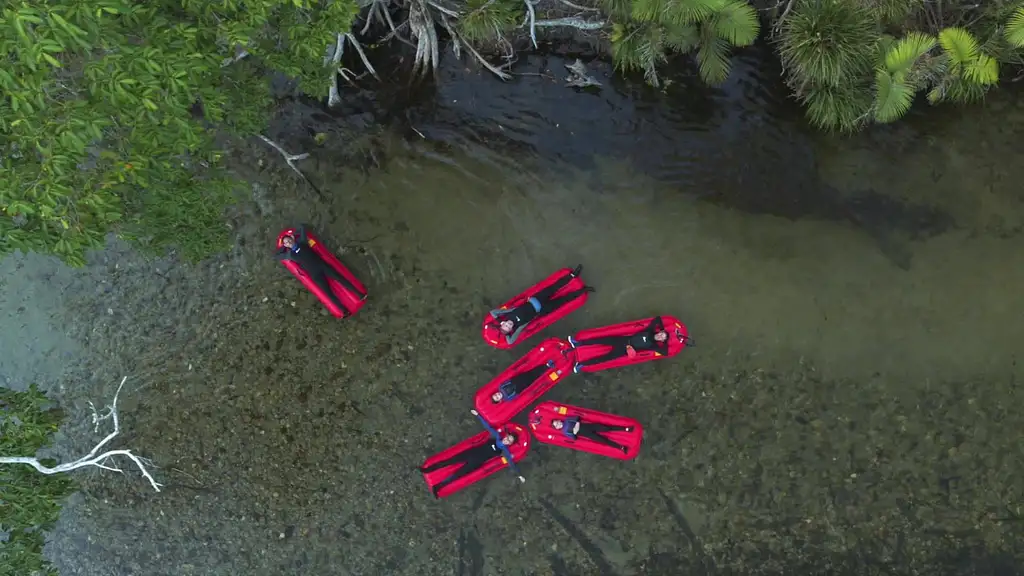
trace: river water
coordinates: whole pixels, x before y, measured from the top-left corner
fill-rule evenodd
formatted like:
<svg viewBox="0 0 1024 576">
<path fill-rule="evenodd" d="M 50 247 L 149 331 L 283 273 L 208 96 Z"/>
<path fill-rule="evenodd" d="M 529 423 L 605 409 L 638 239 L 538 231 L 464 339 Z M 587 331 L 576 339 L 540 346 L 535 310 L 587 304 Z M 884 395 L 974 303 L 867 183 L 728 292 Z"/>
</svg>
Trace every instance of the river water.
<svg viewBox="0 0 1024 576">
<path fill-rule="evenodd" d="M 846 139 L 809 131 L 777 82 L 778 71 L 752 54 L 721 89 L 706 89 L 680 71 L 663 93 L 616 79 L 605 64 L 590 64 L 605 88 L 583 93 L 563 86 L 564 61 L 556 56 L 523 58 L 510 85 L 448 61 L 437 90 L 388 118 L 368 171 L 344 168 L 322 114 L 300 105 L 278 119 L 272 135 L 292 150 L 312 146 L 301 124 L 330 134 L 304 166 L 323 194 L 307 189 L 259 142 L 236 155 L 254 182 L 253 198 L 230 216 L 240 242 L 232 253 L 192 267 L 169 259 L 148 262 L 116 242 L 84 270 L 70 270 L 41 257 L 16 257 L 0 263 L 0 373 L 9 386 L 43 382 L 80 417 L 61 432 L 58 453 L 68 457 L 91 447 L 86 400 L 108 400 L 122 374 L 131 377 L 122 396 L 123 444 L 153 459 L 165 491 L 154 494 L 138 476 L 82 472 L 83 491 L 68 502 L 46 551 L 64 575 L 318 574 L 401 575 L 800 573 L 978 573 L 1016 569 L 1024 555 L 1020 518 L 1024 485 L 1019 352 L 1024 341 L 1024 164 L 1016 161 L 1024 108 L 1009 90 L 969 109 L 928 109 L 898 125 Z M 640 459 L 625 463 L 537 444 L 523 463 L 524 486 L 504 473 L 443 501 L 432 500 L 415 468 L 424 458 L 480 430 L 469 412 L 473 392 L 526 349 L 503 352 L 484 346 L 477 327 L 484 311 L 559 267 L 578 264 L 597 291 L 585 307 L 547 330 L 551 335 L 658 314 L 674 314 L 688 324 L 698 346 L 670 361 L 566 379 L 549 397 L 637 418 L 648 428 Z M 353 320 L 335 321 L 270 257 L 272 240 L 282 226 L 307 221 L 369 285 L 372 300 Z"/>
</svg>

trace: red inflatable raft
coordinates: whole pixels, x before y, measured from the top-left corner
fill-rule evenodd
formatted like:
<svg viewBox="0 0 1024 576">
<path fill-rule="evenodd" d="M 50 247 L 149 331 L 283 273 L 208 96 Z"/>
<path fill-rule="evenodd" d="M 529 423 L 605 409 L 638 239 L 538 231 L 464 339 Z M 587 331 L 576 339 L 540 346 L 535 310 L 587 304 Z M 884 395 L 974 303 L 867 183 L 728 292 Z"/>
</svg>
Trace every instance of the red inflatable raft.
<svg viewBox="0 0 1024 576">
<path fill-rule="evenodd" d="M 589 295 L 585 293 L 552 312 L 536 318 L 528 323 L 514 343 L 509 344 L 499 328 L 498 320 L 489 313 L 485 316 L 482 326 L 482 335 L 485 342 L 498 349 L 509 349 L 531 337 L 538 332 L 581 307 L 586 301 Z M 571 268 L 563 268 L 501 305 L 500 310 L 510 310 L 527 303 L 528 299 L 572 272 Z M 585 288 L 585 284 L 581 278 L 575 277 L 552 296 L 557 297 Z"/>
<path fill-rule="evenodd" d="M 282 241 L 285 237 L 290 235 L 297 238 L 304 234 L 308 242 L 310 249 L 339 274 L 350 282 L 360 293 L 353 292 L 333 278 L 328 278 L 328 283 L 338 298 L 353 315 L 364 305 L 367 292 L 366 288 L 352 272 L 310 232 L 289 228 L 282 231 L 277 238 L 276 246 L 279 251 L 287 249 L 283 246 Z M 319 299 L 332 315 L 339 318 L 344 317 L 345 313 L 301 267 L 297 262 L 286 260 L 282 260 L 284 266 L 309 290 Z"/>
<path fill-rule="evenodd" d="M 677 319 L 670 316 L 660 316 L 665 330 L 669 333 L 667 353 L 652 351 L 639 351 L 632 357 L 625 355 L 603 362 L 581 366 L 580 372 L 594 372 L 654 360 L 672 357 L 682 351 L 689 344 L 687 327 Z M 648 328 L 655 317 L 653 317 L 605 327 L 586 330 L 580 332 L 573 336 L 574 340 L 579 343 L 576 348 L 577 362 L 583 362 L 598 358 L 612 351 L 613 347 L 601 344 L 587 345 L 583 341 L 596 338 L 634 335 Z"/>
<path fill-rule="evenodd" d="M 543 402 L 534 409 L 530 416 L 530 427 L 535 438 L 541 443 L 550 444 L 617 459 L 627 460 L 637 458 L 642 443 L 643 429 L 639 422 L 633 419 L 578 407 L 550 402 Z M 580 436 L 574 440 L 565 435 L 563 431 L 552 426 L 552 420 L 563 420 L 568 417 L 579 417 L 581 424 L 594 423 L 622 427 L 633 427 L 629 432 L 621 431 L 597 432 L 614 443 L 626 448 L 625 453 L 620 449 Z"/>
<path fill-rule="evenodd" d="M 567 341 L 555 338 L 545 340 L 508 368 L 477 391 L 474 401 L 477 412 L 492 426 L 504 424 L 549 390 L 566 375 L 571 374 L 576 357 Z M 503 398 L 498 402 L 494 402 L 493 395 L 500 392 L 500 386 L 513 377 L 542 367 L 547 368 L 527 388 L 510 399 Z M 546 367 L 549 361 L 554 363 L 553 367 Z"/>
<path fill-rule="evenodd" d="M 506 456 L 497 456 L 478 469 L 448 484 L 438 491 L 437 498 L 443 498 L 461 490 L 508 467 Z M 426 467 L 432 464 L 443 461 L 469 449 L 494 441 L 494 437 L 487 431 L 483 431 L 427 459 L 420 467 Z M 531 445 L 530 436 L 526 429 L 516 423 L 510 423 L 495 429 L 501 436 L 507 431 L 512 433 L 516 436 L 517 442 L 508 448 L 515 463 L 520 462 L 527 454 Z M 422 475 L 431 491 L 434 486 L 442 482 L 457 471 L 462 464 L 456 463 Z"/>
</svg>

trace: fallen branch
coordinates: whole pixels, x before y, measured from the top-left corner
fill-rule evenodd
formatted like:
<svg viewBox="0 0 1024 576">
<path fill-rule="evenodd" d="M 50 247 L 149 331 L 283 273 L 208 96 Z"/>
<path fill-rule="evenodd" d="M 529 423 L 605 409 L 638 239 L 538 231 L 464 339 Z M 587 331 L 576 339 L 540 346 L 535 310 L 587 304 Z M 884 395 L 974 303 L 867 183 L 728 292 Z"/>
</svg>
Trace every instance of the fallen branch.
<svg viewBox="0 0 1024 576">
<path fill-rule="evenodd" d="M 361 46 L 354 36 L 350 33 L 346 33 L 345 36 L 355 48 L 364 65 L 374 78 L 379 81 L 380 79 L 371 63 L 370 63 Z"/>
<path fill-rule="evenodd" d="M 322 196 L 321 192 L 295 164 L 295 162 L 309 157 L 309 153 L 291 154 L 286 151 L 274 141 L 261 134 L 260 133 L 259 138 L 279 152 L 285 160 L 288 166 L 306 182 L 317 194 Z"/>
<path fill-rule="evenodd" d="M 532 44 L 535 50 L 538 47 L 536 37 L 536 14 L 533 2 L 530 0 L 523 0 L 526 5 L 528 13 L 529 31 Z"/>
<path fill-rule="evenodd" d="M 546 20 L 537 20 L 533 24 L 538 27 L 553 27 L 562 26 L 573 27 L 582 30 L 596 30 L 604 28 L 607 24 L 605 20 L 593 21 L 589 21 L 576 17 L 570 17 L 566 18 L 562 18 Z"/>
<path fill-rule="evenodd" d="M 336 38 L 336 44 L 328 60 L 331 65 L 332 74 L 331 83 L 329 90 L 328 107 L 333 107 L 341 103 L 338 87 L 338 69 L 344 50 L 344 44 L 347 34 L 337 33 Z"/>
<path fill-rule="evenodd" d="M 511 75 L 506 73 L 492 65 L 488 62 L 474 49 L 472 45 L 459 35 L 455 36 L 460 39 L 462 43 L 479 62 L 488 70 L 495 74 L 501 79 L 506 81 L 512 79 Z"/>
<path fill-rule="evenodd" d="M 51 468 L 44 465 L 37 459 L 33 457 L 0 457 L 0 464 L 23 464 L 31 466 L 44 475 L 50 475 L 69 472 L 78 469 L 92 466 L 106 470 L 123 473 L 121 469 L 109 464 L 108 460 L 116 456 L 123 456 L 127 458 L 138 467 L 141 473 L 149 482 L 155 491 L 159 492 L 162 485 L 156 482 L 146 467 L 153 466 L 152 462 L 136 455 L 129 450 L 122 449 L 112 450 L 97 454 L 101 449 L 116 437 L 120 433 L 119 416 L 117 410 L 117 403 L 119 394 L 128 378 L 124 377 L 121 382 L 106 413 L 101 416 L 90 401 L 94 431 L 98 432 L 99 423 L 109 418 L 113 424 L 113 430 L 105 437 L 86 455 L 72 462 L 58 465 Z"/>
<path fill-rule="evenodd" d="M 235 56 L 226 58 L 222 60 L 221 68 L 226 67 L 239 61 L 247 57 L 249 53 L 246 49 L 240 46 L 236 46 L 235 52 Z"/>
</svg>

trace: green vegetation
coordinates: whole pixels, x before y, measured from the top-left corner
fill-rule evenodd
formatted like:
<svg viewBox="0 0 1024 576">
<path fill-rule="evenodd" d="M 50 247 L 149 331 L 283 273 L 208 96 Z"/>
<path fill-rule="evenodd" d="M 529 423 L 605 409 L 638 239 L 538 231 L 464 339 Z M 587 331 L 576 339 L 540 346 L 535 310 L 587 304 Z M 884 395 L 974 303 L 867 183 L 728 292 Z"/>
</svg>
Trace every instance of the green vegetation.
<svg viewBox="0 0 1024 576">
<path fill-rule="evenodd" d="M 263 129 L 271 102 L 267 71 L 279 71 L 296 78 L 307 93 L 325 94 L 332 77 L 324 65 L 324 49 L 335 42 L 336 33 L 348 31 L 357 11 L 355 1 L 309 0 L 208 1 L 194 0 L 28 0 L 9 4 L 0 11 L 0 51 L 5 55 L 0 71 L 0 256 L 16 250 L 52 253 L 74 265 L 82 265 L 86 250 L 100 246 L 108 232 L 116 232 L 157 253 L 174 246 L 186 257 L 194 260 L 226 247 L 229 239 L 222 212 L 234 199 L 233 179 L 223 170 L 214 137 L 217 130 L 245 137 Z M 244 50 L 248 57 L 231 58 Z"/>
<path fill-rule="evenodd" d="M 0 466 L 0 576 L 27 576 L 35 574 L 56 574 L 55 570 L 45 562 L 42 553 L 44 542 L 44 531 L 52 528 L 57 519 L 62 501 L 74 491 L 74 483 L 65 475 L 46 476 L 25 465 Z M 49 445 L 51 438 L 63 419 L 62 411 L 49 408 L 50 401 L 34 386 L 25 392 L 16 392 L 0 388 L 0 456 L 33 456 L 41 449 Z"/>
<path fill-rule="evenodd" d="M 614 23 L 611 37 L 613 58 L 617 68 L 625 71 L 636 70 L 643 71 L 649 83 L 659 85 L 655 67 L 666 60 L 668 50 L 683 53 L 695 51 L 700 73 L 703 79 L 710 83 L 719 83 L 727 78 L 730 68 L 729 53 L 732 47 L 747 46 L 753 43 L 759 35 L 759 24 L 756 11 L 744 0 L 602 0 L 603 7 Z"/>
<path fill-rule="evenodd" d="M 804 103 L 810 123 L 828 130 L 853 131 L 870 123 L 889 123 L 904 116 L 919 94 L 925 94 L 929 103 L 967 103 L 979 100 L 998 82 L 1000 62 L 1018 66 L 1024 62 L 1020 49 L 1024 44 L 1024 8 L 996 0 L 985 4 L 918 0 L 795 0 L 791 12 L 779 24 L 778 46 L 786 71 L 787 81 L 797 98 Z"/>
</svg>

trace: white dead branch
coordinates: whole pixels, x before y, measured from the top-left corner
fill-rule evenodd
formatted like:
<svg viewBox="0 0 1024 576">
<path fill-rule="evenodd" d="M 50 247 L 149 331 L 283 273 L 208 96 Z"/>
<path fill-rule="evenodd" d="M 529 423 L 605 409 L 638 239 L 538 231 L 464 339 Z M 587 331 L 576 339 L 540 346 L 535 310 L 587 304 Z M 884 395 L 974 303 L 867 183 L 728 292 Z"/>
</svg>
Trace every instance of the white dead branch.
<svg viewBox="0 0 1024 576">
<path fill-rule="evenodd" d="M 606 26 L 606 21 L 602 20 L 590 21 L 575 17 L 569 17 L 565 18 L 561 18 L 545 20 L 537 20 L 532 24 L 537 27 L 559 27 L 557 26 L 573 27 L 582 30 L 598 30 Z"/>
<path fill-rule="evenodd" d="M 156 482 L 147 468 L 153 466 L 152 462 L 135 454 L 131 451 L 123 449 L 111 450 L 99 453 L 102 449 L 118 435 L 120 431 L 119 419 L 117 408 L 118 396 L 128 377 L 124 377 L 120 383 L 111 403 L 104 414 L 100 415 L 96 410 L 94 405 L 90 402 L 94 431 L 98 432 L 100 422 L 109 419 L 113 422 L 113 430 L 105 437 L 86 455 L 74 461 L 58 465 L 51 468 L 44 465 L 37 459 L 33 457 L 0 457 L 0 464 L 23 464 L 31 466 L 41 473 L 47 475 L 63 473 L 90 466 L 116 472 L 123 473 L 121 469 L 109 463 L 112 459 L 119 456 L 124 457 L 134 463 L 155 491 L 159 492 L 162 485 Z"/>
</svg>

